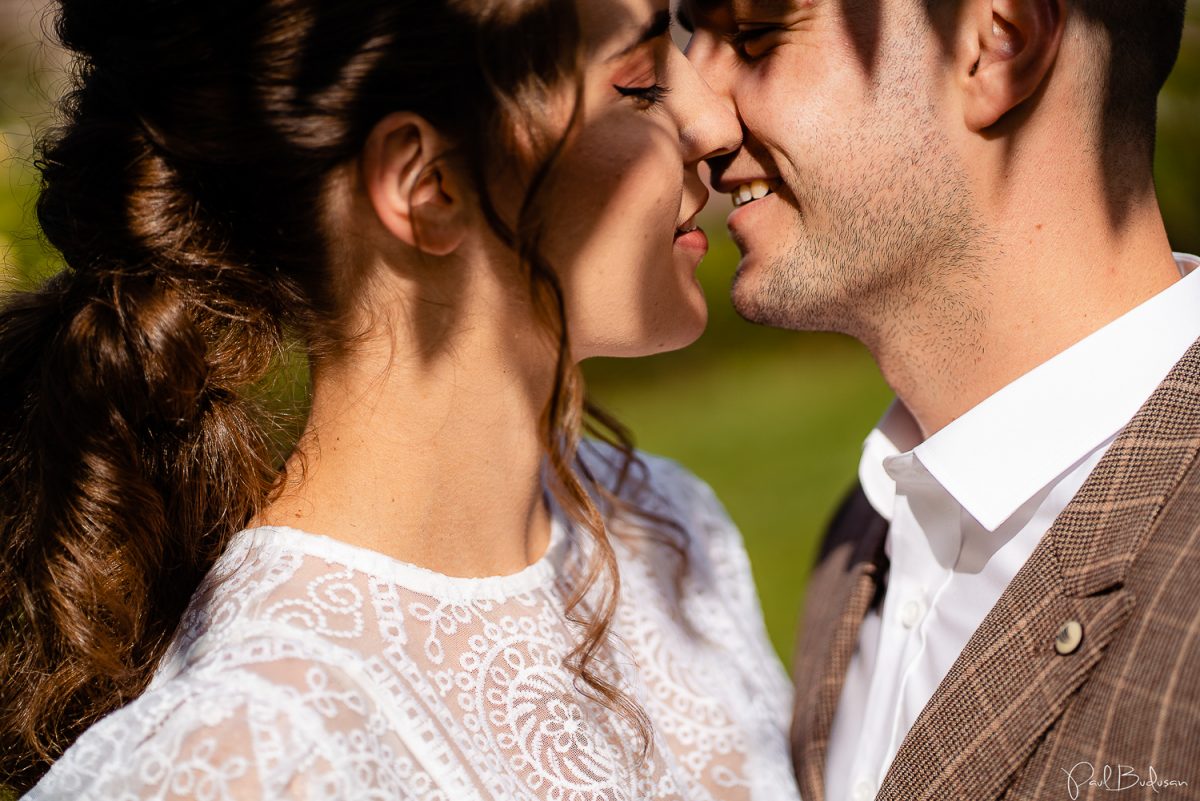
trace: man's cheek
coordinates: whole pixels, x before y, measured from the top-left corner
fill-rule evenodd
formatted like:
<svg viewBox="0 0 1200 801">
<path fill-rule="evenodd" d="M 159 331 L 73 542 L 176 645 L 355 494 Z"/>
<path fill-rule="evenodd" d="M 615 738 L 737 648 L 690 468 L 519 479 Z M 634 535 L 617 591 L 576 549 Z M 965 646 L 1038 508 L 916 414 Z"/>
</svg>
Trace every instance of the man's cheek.
<svg viewBox="0 0 1200 801">
<path fill-rule="evenodd" d="M 793 116 L 810 107 L 814 99 L 813 91 L 807 82 L 780 66 L 764 65 L 747 82 L 747 92 L 757 110 L 781 116 Z"/>
</svg>

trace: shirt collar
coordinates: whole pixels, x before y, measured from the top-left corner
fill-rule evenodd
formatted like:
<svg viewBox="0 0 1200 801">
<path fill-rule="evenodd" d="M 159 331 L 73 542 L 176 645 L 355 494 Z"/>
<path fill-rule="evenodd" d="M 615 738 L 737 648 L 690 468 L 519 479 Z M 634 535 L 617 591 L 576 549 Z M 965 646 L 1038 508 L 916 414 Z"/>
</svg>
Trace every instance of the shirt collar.
<svg viewBox="0 0 1200 801">
<path fill-rule="evenodd" d="M 994 531 L 1036 493 L 1123 428 L 1200 334 L 1200 257 L 1175 254 L 1183 279 L 989 397 L 923 443 L 918 425 L 902 402 L 896 400 L 866 440 L 858 474 L 865 494 L 877 512 L 890 521 L 896 494 L 896 483 L 886 467 L 907 452 L 970 514 L 988 531 Z"/>
</svg>

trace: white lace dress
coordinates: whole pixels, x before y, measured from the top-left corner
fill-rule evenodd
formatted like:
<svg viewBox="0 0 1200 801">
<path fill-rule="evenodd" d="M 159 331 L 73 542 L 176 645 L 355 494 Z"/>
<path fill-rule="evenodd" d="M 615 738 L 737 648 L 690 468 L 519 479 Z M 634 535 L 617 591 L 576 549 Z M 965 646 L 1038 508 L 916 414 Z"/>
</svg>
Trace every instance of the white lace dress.
<svg viewBox="0 0 1200 801">
<path fill-rule="evenodd" d="M 644 456 L 655 498 L 640 503 L 670 515 L 688 530 L 689 572 L 677 596 L 673 555 L 665 547 L 634 536 L 614 537 L 623 583 L 612 639 L 602 655 L 614 682 L 645 710 L 653 726 L 653 746 L 642 760 L 634 728 L 622 717 L 579 693 L 564 660 L 578 638 L 578 628 L 563 618 L 573 560 L 586 556 L 586 540 L 556 520 L 546 556 L 515 575 L 478 579 L 449 578 L 339 541 L 286 528 L 261 528 L 242 531 L 193 600 L 174 643 L 144 695 L 90 727 L 25 798 L 118 801 L 153 799 L 307 799 L 461 801 L 619 801 L 638 799 L 796 801 L 787 743 L 791 687 L 768 642 L 741 537 L 708 487 L 671 462 Z M 630 522 L 610 519 L 610 531 Z"/>
</svg>

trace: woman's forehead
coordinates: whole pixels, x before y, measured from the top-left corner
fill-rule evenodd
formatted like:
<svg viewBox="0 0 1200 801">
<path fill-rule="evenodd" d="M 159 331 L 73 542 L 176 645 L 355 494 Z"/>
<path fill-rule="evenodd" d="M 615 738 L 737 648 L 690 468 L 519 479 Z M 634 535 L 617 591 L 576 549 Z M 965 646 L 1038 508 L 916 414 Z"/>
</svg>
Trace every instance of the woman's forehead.
<svg viewBox="0 0 1200 801">
<path fill-rule="evenodd" d="M 585 49 L 590 53 L 603 59 L 612 57 L 637 45 L 648 35 L 652 38 L 659 33 L 656 29 L 664 18 L 669 19 L 669 4 L 667 0 L 577 0 L 582 37 Z"/>
</svg>

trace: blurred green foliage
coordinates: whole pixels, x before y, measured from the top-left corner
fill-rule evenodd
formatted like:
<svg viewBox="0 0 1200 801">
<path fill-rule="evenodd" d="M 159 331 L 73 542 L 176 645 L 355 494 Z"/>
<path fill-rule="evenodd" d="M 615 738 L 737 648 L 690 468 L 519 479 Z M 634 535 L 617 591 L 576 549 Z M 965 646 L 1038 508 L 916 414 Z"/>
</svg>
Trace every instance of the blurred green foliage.
<svg viewBox="0 0 1200 801">
<path fill-rule="evenodd" d="M 712 484 L 744 532 L 759 584 L 769 633 L 783 656 L 788 658 L 805 580 L 826 519 L 854 478 L 861 440 L 888 402 L 889 394 L 869 357 L 859 345 L 840 337 L 794 334 L 753 327 L 738 320 L 726 297 L 737 254 L 720 232 L 722 224 L 709 222 L 714 250 L 700 270 L 712 307 L 710 327 L 697 346 L 678 353 L 634 361 L 595 361 L 586 368 L 595 397 L 634 429 L 643 448 L 678 459 Z M 33 129 L 46 124 L 48 102 L 63 81 L 51 51 L 31 43 L 35 27 L 27 21 L 14 29 L 11 13 L 0 17 L 0 284 L 28 286 L 57 267 L 57 260 L 41 243 L 31 212 L 38 188 L 31 160 Z M 1200 11 L 1193 2 L 1180 63 L 1162 97 L 1159 145 L 1156 174 L 1168 228 L 1177 249 L 1200 253 Z"/>
<path fill-rule="evenodd" d="M 1158 149 L 1156 161 L 1156 183 L 1171 241 L 1176 250 L 1200 254 L 1200 3 L 1192 0 L 1187 11 L 1187 25 L 1179 61 L 1160 98 Z"/>
<path fill-rule="evenodd" d="M 17 13 L 28 10 L 14 4 L 0 7 L 0 287 L 7 287 L 13 280 L 20 286 L 27 286 L 56 269 L 59 262 L 53 252 L 45 246 L 39 234 L 33 212 L 38 186 L 37 174 L 33 166 L 34 136 L 49 123 L 52 105 L 65 79 L 55 51 L 35 39 L 37 17 Z"/>
</svg>

